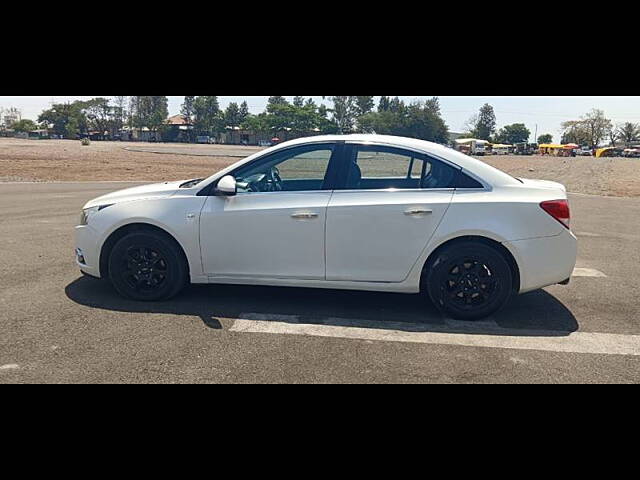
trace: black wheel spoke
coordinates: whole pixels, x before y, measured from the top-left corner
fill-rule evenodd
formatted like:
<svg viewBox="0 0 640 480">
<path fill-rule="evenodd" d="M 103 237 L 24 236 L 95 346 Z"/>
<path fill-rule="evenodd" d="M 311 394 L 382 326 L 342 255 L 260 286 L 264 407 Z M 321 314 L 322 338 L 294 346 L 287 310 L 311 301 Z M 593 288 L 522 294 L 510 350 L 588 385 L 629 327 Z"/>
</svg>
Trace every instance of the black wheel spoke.
<svg viewBox="0 0 640 480">
<path fill-rule="evenodd" d="M 121 276 L 128 286 L 133 290 L 137 292 L 150 293 L 162 287 L 167 282 L 168 264 L 162 253 L 152 248 L 138 245 L 134 245 L 127 250 L 124 258 Z"/>
<path fill-rule="evenodd" d="M 497 289 L 496 277 L 492 275 L 490 266 L 485 259 L 466 256 L 451 260 L 446 270 L 446 274 L 443 280 L 443 288 L 451 302 L 462 308 L 467 309 L 479 307 L 491 301 Z"/>
</svg>

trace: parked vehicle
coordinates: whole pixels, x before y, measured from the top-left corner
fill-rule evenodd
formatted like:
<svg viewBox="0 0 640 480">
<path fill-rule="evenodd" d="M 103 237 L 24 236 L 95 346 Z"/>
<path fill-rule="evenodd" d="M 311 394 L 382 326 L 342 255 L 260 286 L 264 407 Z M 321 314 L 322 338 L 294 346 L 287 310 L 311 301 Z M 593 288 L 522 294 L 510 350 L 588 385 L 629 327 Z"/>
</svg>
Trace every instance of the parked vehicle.
<svg viewBox="0 0 640 480">
<path fill-rule="evenodd" d="M 514 155 L 532 155 L 538 151 L 538 143 L 530 143 L 523 142 L 514 144 Z"/>
<path fill-rule="evenodd" d="M 492 150 L 491 150 L 493 155 L 509 155 L 512 146 L 511 145 L 501 144 L 495 144 L 493 145 L 492 146 Z"/>
<path fill-rule="evenodd" d="M 423 140 L 389 136 L 360 134 L 319 136 L 292 140 L 254 154 L 204 179 L 162 183 L 130 188 L 96 198 L 85 205 L 76 232 L 76 262 L 83 273 L 108 279 L 119 293 L 131 299 L 149 301 L 168 299 L 177 294 L 187 282 L 289 286 L 417 293 L 427 294 L 439 310 L 456 319 L 480 319 L 500 309 L 513 295 L 569 281 L 576 259 L 577 241 L 569 227 L 570 212 L 565 187 L 552 181 L 519 179 L 455 150 Z"/>
<path fill-rule="evenodd" d="M 196 141 L 196 143 L 203 144 L 215 144 L 215 140 L 213 137 L 205 135 L 201 135 L 203 136 L 197 136 Z"/>
<path fill-rule="evenodd" d="M 591 148 L 586 146 L 582 146 L 576 149 L 575 150 L 575 154 L 578 156 L 593 156 Z"/>
<path fill-rule="evenodd" d="M 456 150 L 462 151 L 471 155 L 482 156 L 486 154 L 490 151 L 490 145 L 488 141 L 484 140 L 468 138 L 461 139 L 455 139 Z"/>
</svg>

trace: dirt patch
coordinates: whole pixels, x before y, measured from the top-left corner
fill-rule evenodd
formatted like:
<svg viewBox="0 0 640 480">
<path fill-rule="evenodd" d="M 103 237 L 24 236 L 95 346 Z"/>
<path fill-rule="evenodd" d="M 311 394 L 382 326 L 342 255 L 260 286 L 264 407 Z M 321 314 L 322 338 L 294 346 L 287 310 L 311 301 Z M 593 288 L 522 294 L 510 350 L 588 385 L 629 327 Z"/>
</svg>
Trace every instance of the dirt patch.
<svg viewBox="0 0 640 480">
<path fill-rule="evenodd" d="M 47 140 L 41 141 L 0 138 L 0 182 L 31 181 L 107 181 L 111 180 L 154 181 L 177 180 L 208 176 L 238 160 L 238 158 L 201 156 L 208 146 L 179 146 L 184 152 L 193 151 L 193 155 L 173 153 L 161 154 L 126 150 L 122 147 L 134 147 L 147 144 L 120 142 L 92 142 L 90 146 L 82 146 L 79 141 L 63 140 Z M 572 192 L 602 195 L 640 197 L 640 159 L 577 157 L 565 158 L 534 156 L 487 156 L 478 158 L 517 177 L 551 180 L 561 182 Z M 238 148 L 229 145 L 229 149 Z"/>
<path fill-rule="evenodd" d="M 126 150 L 122 147 L 137 145 L 123 142 L 93 142 L 88 146 L 82 146 L 79 141 L 63 140 L 24 140 L 0 138 L 0 182 L 15 181 L 120 181 L 124 180 L 139 181 L 158 181 L 187 179 L 208 176 L 239 159 L 238 158 L 194 156 L 173 154 L 160 155 L 148 152 L 134 152 Z"/>
<path fill-rule="evenodd" d="M 483 161 L 517 177 L 557 181 L 565 185 L 570 192 L 600 195 L 634 197 L 640 196 L 640 159 L 580 157 L 564 157 L 534 156 L 494 156 L 478 157 Z"/>
</svg>

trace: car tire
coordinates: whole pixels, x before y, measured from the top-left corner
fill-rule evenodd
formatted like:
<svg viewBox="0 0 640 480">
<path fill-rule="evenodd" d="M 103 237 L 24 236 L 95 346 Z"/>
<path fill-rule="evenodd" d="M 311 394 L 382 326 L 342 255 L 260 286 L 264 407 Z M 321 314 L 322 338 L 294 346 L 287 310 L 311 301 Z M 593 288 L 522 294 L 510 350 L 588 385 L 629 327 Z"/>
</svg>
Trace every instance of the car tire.
<svg viewBox="0 0 640 480">
<path fill-rule="evenodd" d="M 495 313 L 507 303 L 513 291 L 511 268 L 502 253 L 488 245 L 470 241 L 457 243 L 444 248 L 429 262 L 423 275 L 424 287 L 433 303 L 442 313 L 455 319 L 466 320 L 477 320 Z"/>
<path fill-rule="evenodd" d="M 140 301 L 150 301 L 167 300 L 178 294 L 188 281 L 188 268 L 181 249 L 174 240 L 165 235 L 154 232 L 135 232 L 127 235 L 120 239 L 114 246 L 109 257 L 109 277 L 113 286 L 119 294 L 127 298 Z"/>
</svg>

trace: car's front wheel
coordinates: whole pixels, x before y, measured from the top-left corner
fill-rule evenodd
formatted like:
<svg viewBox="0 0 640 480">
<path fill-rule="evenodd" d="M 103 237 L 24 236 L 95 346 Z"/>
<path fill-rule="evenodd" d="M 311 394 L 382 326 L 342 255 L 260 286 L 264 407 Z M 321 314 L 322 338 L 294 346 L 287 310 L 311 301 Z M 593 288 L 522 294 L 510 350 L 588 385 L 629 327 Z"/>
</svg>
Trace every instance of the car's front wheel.
<svg viewBox="0 0 640 480">
<path fill-rule="evenodd" d="M 123 296 L 134 300 L 147 301 L 165 300 L 174 296 L 183 288 L 187 281 L 188 271 L 186 263 L 179 246 L 171 239 L 157 232 L 132 232 L 119 240 L 113 248 L 109 257 L 109 277 L 115 289 Z"/>
<path fill-rule="evenodd" d="M 495 249 L 482 243 L 474 242 L 461 242 L 443 248 L 427 266 L 424 278 L 426 290 L 436 307 L 445 314 L 457 319 L 474 320 L 488 316 L 502 308 L 509 299 L 513 290 L 511 269 L 503 255 Z"/>
</svg>

